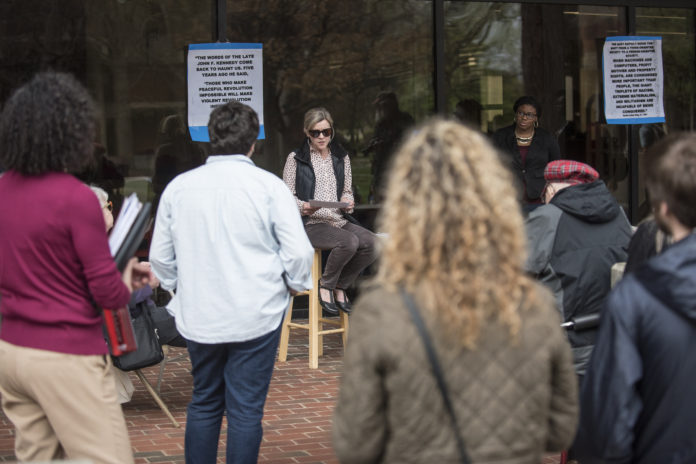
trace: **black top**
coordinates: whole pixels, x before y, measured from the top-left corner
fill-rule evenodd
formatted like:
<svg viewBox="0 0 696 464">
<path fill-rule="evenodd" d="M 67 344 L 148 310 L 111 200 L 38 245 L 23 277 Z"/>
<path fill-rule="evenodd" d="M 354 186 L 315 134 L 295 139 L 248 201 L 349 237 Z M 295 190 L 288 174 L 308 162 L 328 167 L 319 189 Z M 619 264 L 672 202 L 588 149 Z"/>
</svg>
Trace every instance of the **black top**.
<svg viewBox="0 0 696 464">
<path fill-rule="evenodd" d="M 514 124 L 496 131 L 493 135 L 493 143 L 507 156 L 510 163 L 509 166 L 516 175 L 520 183 L 520 187 L 524 186 L 526 190 L 526 198 L 531 202 L 536 202 L 540 197 L 545 185 L 543 174 L 546 166 L 549 162 L 560 159 L 560 149 L 556 138 L 549 132 L 541 128 L 536 129 L 523 167 L 521 157 L 515 137 L 515 126 Z"/>
</svg>

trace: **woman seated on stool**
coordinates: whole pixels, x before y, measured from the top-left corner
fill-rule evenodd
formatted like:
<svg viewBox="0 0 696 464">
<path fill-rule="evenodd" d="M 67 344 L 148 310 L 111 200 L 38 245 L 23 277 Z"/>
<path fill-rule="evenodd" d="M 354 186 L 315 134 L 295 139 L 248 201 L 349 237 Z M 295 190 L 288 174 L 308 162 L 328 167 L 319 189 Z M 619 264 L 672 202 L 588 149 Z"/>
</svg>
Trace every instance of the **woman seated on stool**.
<svg viewBox="0 0 696 464">
<path fill-rule="evenodd" d="M 337 315 L 340 309 L 348 313 L 352 308 L 344 289 L 352 285 L 359 274 L 375 260 L 374 245 L 376 235 L 359 225 L 348 213 L 352 212 L 354 205 L 350 159 L 343 147 L 334 140 L 333 119 L 325 108 L 314 108 L 306 112 L 304 119 L 304 132 L 307 137 L 302 147 L 289 154 L 284 168 L 283 179 L 295 197 L 311 244 L 318 249 L 331 250 L 319 283 L 320 305 L 330 314 Z M 349 203 L 346 208 L 310 208 L 309 200 Z"/>
</svg>

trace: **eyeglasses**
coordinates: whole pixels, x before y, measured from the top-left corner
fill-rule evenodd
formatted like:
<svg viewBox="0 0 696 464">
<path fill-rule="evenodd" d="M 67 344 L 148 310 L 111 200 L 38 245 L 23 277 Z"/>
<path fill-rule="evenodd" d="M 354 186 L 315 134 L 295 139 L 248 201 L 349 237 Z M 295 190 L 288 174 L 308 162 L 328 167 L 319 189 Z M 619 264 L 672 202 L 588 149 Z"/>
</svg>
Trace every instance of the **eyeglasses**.
<svg viewBox="0 0 696 464">
<path fill-rule="evenodd" d="M 111 212 L 112 210 L 113 212 L 113 205 L 112 201 L 108 201 L 103 207 L 104 208 Z"/>
<path fill-rule="evenodd" d="M 523 118 L 532 119 L 537 117 L 537 114 L 535 113 L 518 111 L 517 114 L 519 118 Z"/>
<path fill-rule="evenodd" d="M 328 129 L 318 130 L 310 130 L 308 131 L 309 135 L 313 138 L 318 138 L 321 134 L 325 137 L 329 137 L 333 134 L 333 130 L 330 128 L 326 128 Z"/>
</svg>

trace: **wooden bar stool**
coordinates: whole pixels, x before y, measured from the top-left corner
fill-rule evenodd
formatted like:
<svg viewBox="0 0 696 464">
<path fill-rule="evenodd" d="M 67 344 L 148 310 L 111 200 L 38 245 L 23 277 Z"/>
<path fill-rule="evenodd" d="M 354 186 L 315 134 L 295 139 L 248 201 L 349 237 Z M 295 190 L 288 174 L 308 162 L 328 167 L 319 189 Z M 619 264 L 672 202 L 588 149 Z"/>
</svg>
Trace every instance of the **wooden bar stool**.
<svg viewBox="0 0 696 464">
<path fill-rule="evenodd" d="M 294 297 L 291 297 L 290 303 L 283 322 L 279 347 L 278 361 L 285 363 L 287 356 L 290 328 L 307 330 L 309 334 L 309 367 L 313 369 L 318 368 L 318 357 L 323 355 L 323 335 L 341 333 L 344 349 L 345 349 L 349 325 L 348 315 L 342 310 L 338 319 L 330 319 L 322 317 L 322 310 L 319 299 L 318 281 L 322 274 L 321 264 L 322 250 L 315 249 L 312 267 L 312 277 L 314 285 L 311 290 L 302 292 L 297 295 L 309 295 L 309 318 L 307 324 L 292 322 L 292 313 Z M 324 324 L 338 326 L 337 328 L 323 329 Z"/>
</svg>

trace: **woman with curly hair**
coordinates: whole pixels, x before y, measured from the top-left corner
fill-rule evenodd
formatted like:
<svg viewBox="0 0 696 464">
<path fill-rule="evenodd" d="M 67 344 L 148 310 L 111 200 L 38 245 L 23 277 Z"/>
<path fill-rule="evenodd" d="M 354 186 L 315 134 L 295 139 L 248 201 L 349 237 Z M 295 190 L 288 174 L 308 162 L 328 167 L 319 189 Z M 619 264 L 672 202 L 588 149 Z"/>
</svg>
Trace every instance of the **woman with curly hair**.
<svg viewBox="0 0 696 464">
<path fill-rule="evenodd" d="M 121 277 L 109 250 L 102 207 L 92 190 L 71 174 L 82 170 L 91 157 L 95 132 L 95 112 L 93 103 L 84 87 L 68 74 L 41 73 L 13 93 L 0 115 L 0 162 L 7 170 L 0 179 L 0 310 L 2 317 L 0 332 L 0 393 L 3 410 L 15 427 L 15 454 L 19 461 L 49 461 L 65 457 L 101 463 L 125 464 L 133 462 L 126 425 L 117 397 L 108 349 L 103 336 L 101 314 L 95 306 L 117 308 L 128 304 L 131 289 L 146 284 L 149 278 L 149 271 L 132 260 Z"/>
<path fill-rule="evenodd" d="M 388 462 L 460 462 L 456 436 L 418 333 L 400 293 L 401 288 L 414 297 L 436 351 L 466 450 L 472 462 L 521 463 L 541 462 L 543 451 L 558 451 L 572 443 L 577 415 L 576 381 L 569 348 L 550 294 L 523 272 L 526 245 L 522 218 L 509 171 L 505 170 L 492 146 L 482 135 L 455 122 L 435 119 L 419 128 L 402 146 L 392 167 L 380 227 L 386 234 L 379 271 L 374 283 L 366 288 L 356 303 L 333 426 L 333 444 L 340 461 L 347 463 Z"/>
</svg>

